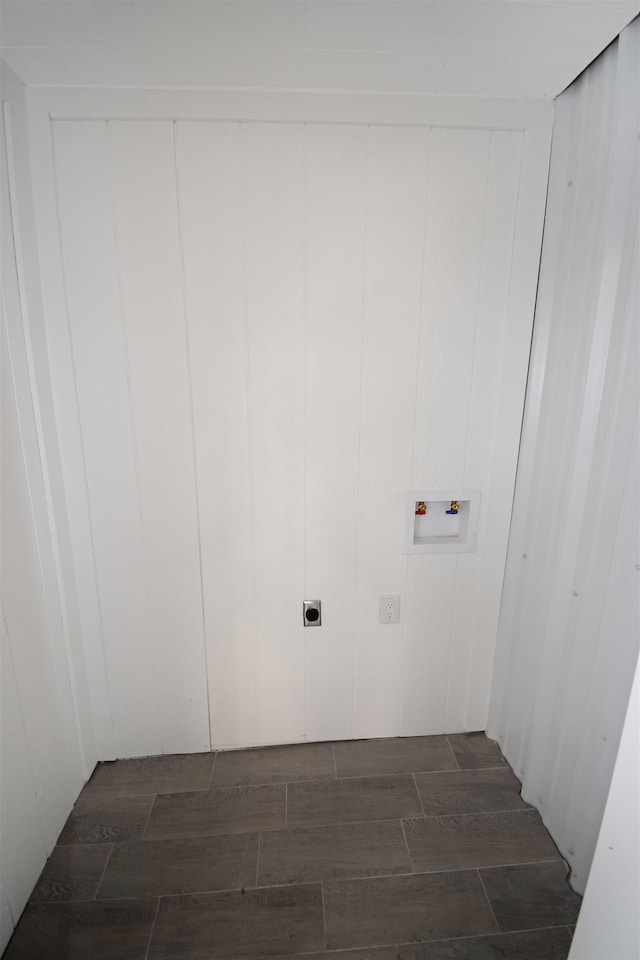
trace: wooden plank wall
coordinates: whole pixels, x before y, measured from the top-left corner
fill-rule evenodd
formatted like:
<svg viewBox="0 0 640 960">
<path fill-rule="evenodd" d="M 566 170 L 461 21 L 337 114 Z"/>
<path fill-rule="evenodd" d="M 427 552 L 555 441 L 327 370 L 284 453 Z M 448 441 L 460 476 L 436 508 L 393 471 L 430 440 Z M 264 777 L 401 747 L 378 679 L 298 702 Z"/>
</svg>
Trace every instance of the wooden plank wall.
<svg viewBox="0 0 640 960">
<path fill-rule="evenodd" d="M 484 728 L 525 383 L 544 180 L 536 171 L 534 192 L 523 190 L 523 131 L 376 124 L 73 119 L 52 122 L 58 217 L 106 664 L 118 756 L 221 746 L 338 738 L 427 734 Z M 408 557 L 403 553 L 404 495 L 413 488 L 481 488 L 480 549 L 473 555 Z M 378 599 L 383 594 L 401 594 L 402 618 L 398 626 L 378 624 Z M 300 608 L 306 597 L 323 602 L 323 627 L 305 631 Z M 516 253 L 519 224 L 527 222 L 529 238 Z"/>
</svg>

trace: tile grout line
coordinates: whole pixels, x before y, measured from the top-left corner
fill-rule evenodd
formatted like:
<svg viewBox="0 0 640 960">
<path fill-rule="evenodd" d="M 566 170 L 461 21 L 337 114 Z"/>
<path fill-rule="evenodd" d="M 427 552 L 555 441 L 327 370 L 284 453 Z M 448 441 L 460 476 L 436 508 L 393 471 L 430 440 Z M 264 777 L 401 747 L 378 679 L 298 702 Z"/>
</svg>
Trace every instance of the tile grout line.
<svg viewBox="0 0 640 960">
<path fill-rule="evenodd" d="M 140 836 L 140 840 L 144 840 L 147 830 L 152 811 L 156 801 L 158 795 L 154 794 L 146 817 L 144 826 Z"/>
<path fill-rule="evenodd" d="M 288 783 L 285 783 L 285 820 L 284 829 L 286 830 L 288 827 Z"/>
<path fill-rule="evenodd" d="M 298 830 L 304 831 L 334 827 L 345 827 L 391 823 L 401 820 L 406 821 L 414 821 L 462 818 L 468 818 L 482 816 L 491 816 L 496 814 L 511 813 L 519 814 L 529 812 L 528 809 L 517 808 L 508 810 L 490 811 L 483 811 L 461 814 L 436 814 L 423 816 L 401 815 L 376 817 L 371 819 L 338 821 L 308 822 L 302 822 L 286 828 L 291 831 Z M 200 837 L 204 838 L 214 836 L 228 836 L 245 835 L 232 833 L 233 834 L 204 834 L 185 837 L 175 837 L 159 838 L 171 840 L 175 839 L 196 840 Z M 262 833 L 276 833 L 284 831 L 277 828 L 273 830 L 262 829 Z M 548 862 L 548 860 L 564 860 L 563 856 L 555 857 L 533 862 Z M 257 832 L 248 829 L 246 833 Z"/>
<path fill-rule="evenodd" d="M 478 939 L 483 939 L 494 936 L 510 936 L 514 934 L 523 934 L 565 929 L 565 924 L 558 925 L 501 931 L 497 933 L 480 934 L 476 933 L 468 934 L 446 938 L 440 938 L 435 940 L 423 941 L 424 944 L 428 944 L 431 947 L 440 944 L 447 944 L 451 942 L 463 942 Z M 409 943 L 405 943 L 398 946 L 415 946 L 415 944 Z"/>
<path fill-rule="evenodd" d="M 205 793 L 215 789 L 224 790 L 240 787 L 253 787 L 278 786 L 286 783 L 299 784 L 324 783 L 337 781 L 341 783 L 346 781 L 398 777 L 412 777 L 426 775 L 438 775 L 458 773 L 471 774 L 491 770 L 508 770 L 518 779 L 515 773 L 508 763 L 495 764 L 484 767 L 460 767 L 456 762 L 456 766 L 442 769 L 422 769 L 414 771 L 409 770 L 393 772 L 370 773 L 357 775 L 347 776 L 332 775 L 323 777 L 257 781 L 230 783 L 213 786 L 213 769 L 210 778 L 209 785 L 204 787 L 190 787 L 186 789 L 154 790 L 156 791 L 125 793 L 92 793 L 87 796 L 79 796 L 76 804 L 87 800 L 134 799 L 151 796 L 165 796 L 186 793 Z"/>
<path fill-rule="evenodd" d="M 148 960 L 150 952 L 152 939 L 155 929 L 157 918 L 159 911 L 161 897 L 159 896 L 157 900 L 156 908 L 150 932 L 146 951 L 144 956 L 144 960 Z"/>
<path fill-rule="evenodd" d="M 327 937 L 326 912 L 325 906 L 324 887 L 324 881 L 320 881 L 321 895 L 323 918 L 324 945 L 324 950 L 328 950 Z"/>
<path fill-rule="evenodd" d="M 505 764 L 491 765 L 484 767 L 460 767 L 459 765 L 454 768 L 441 769 L 437 770 L 419 770 L 414 772 L 414 775 L 427 775 L 460 773 L 465 774 L 472 774 L 477 772 L 481 772 L 489 770 L 508 770 L 512 773 L 514 777 L 516 776 L 513 770 L 506 762 Z"/>
<path fill-rule="evenodd" d="M 421 819 L 430 820 L 437 819 L 468 818 L 482 816 L 493 816 L 505 814 L 524 814 L 532 812 L 537 812 L 534 807 L 526 806 L 525 807 L 471 811 L 463 813 L 451 813 L 429 814 L 425 813 L 423 817 L 405 817 L 402 819 Z"/>
<path fill-rule="evenodd" d="M 209 789 L 212 785 L 212 781 L 218 753 L 240 754 L 264 750 L 267 751 L 286 747 L 331 746 L 334 763 L 334 774 L 329 777 L 310 778 L 301 782 L 312 782 L 317 779 L 356 779 L 373 774 L 356 774 L 350 777 L 338 777 L 335 747 L 340 744 L 351 743 L 352 741 L 319 741 L 311 744 L 289 743 L 264 747 L 231 748 L 227 749 L 212 749 L 208 751 L 212 756 L 213 762 L 209 780 L 209 786 L 201 788 L 193 787 L 171 789 L 167 791 L 157 789 L 142 793 L 138 791 L 131 793 L 125 792 L 112 794 L 108 791 L 104 792 L 99 789 L 95 792 L 85 793 L 90 784 L 89 780 L 77 800 L 91 799 L 101 797 L 108 798 L 129 797 L 167 793 L 190 792 Z M 374 774 L 378 776 L 410 775 L 416 773 L 472 772 L 477 770 L 498 769 L 507 769 L 513 771 L 509 763 L 501 756 L 500 763 L 490 762 L 485 766 L 461 766 L 450 743 L 451 735 L 445 734 L 427 735 L 427 739 L 445 739 L 453 766 L 446 768 L 422 768 L 418 770 L 408 770 Z M 235 786 L 265 785 L 269 783 L 281 783 L 289 782 L 284 779 L 276 781 L 267 781 L 231 783 L 223 785 L 228 787 Z M 157 759 L 154 755 L 150 757 L 130 758 L 116 762 L 127 763 L 140 760 Z M 404 738 L 375 738 L 371 741 L 353 741 L 379 743 L 387 740 Z"/>
<path fill-rule="evenodd" d="M 448 735 L 445 734 L 445 739 L 452 756 L 455 764 L 458 770 L 461 770 L 461 768 L 449 739 Z"/>
<path fill-rule="evenodd" d="M 256 870 L 255 887 L 258 888 L 259 884 L 258 885 L 259 869 L 260 854 L 261 842 L 261 832 L 258 832 L 257 860 L 256 863 Z"/>
<path fill-rule="evenodd" d="M 523 933 L 531 933 L 549 930 L 561 930 L 567 928 L 567 924 L 557 924 L 549 926 L 548 924 L 541 927 L 529 927 L 525 929 L 515 928 L 510 928 L 499 931 L 502 936 L 508 936 L 517 935 Z"/>
<path fill-rule="evenodd" d="M 503 864 L 489 867 L 458 867 L 446 869 L 379 874 L 374 876 L 360 875 L 319 879 L 305 879 L 301 881 L 260 884 L 246 889 L 260 891 L 273 888 L 294 888 L 330 882 L 354 882 L 426 876 L 435 876 L 444 874 L 477 872 L 483 870 L 502 869 L 515 866 L 533 866 L 539 864 L 560 862 L 556 861 L 535 861 Z M 72 903 L 109 903 L 115 901 L 131 901 L 146 897 L 163 899 L 199 896 L 211 896 L 219 894 L 241 893 L 242 886 L 192 890 L 187 893 L 137 894 L 129 896 L 118 896 L 89 899 L 84 898 L 62 901 L 35 901 L 35 903 L 46 903 L 50 906 L 62 909 Z M 499 930 L 500 933 L 511 933 L 528 932 L 517 929 Z M 564 928 L 568 924 L 558 924 L 555 928 Z M 542 928 L 526 928 L 533 930 Z"/>
<path fill-rule="evenodd" d="M 497 764 L 488 764 L 485 766 L 458 766 L 458 772 L 469 774 L 491 770 L 497 771 L 500 770 L 507 770 L 520 782 L 521 782 L 509 764 L 505 763 L 501 763 Z"/>
<path fill-rule="evenodd" d="M 116 900 L 131 901 L 141 899 L 139 895 L 131 896 L 124 896 L 101 898 L 97 900 L 84 898 L 73 900 L 42 901 L 36 902 L 37 906 L 45 903 L 49 907 L 57 909 L 63 909 L 71 904 L 84 904 L 109 903 Z M 154 899 L 158 896 L 167 896 L 154 894 L 149 899 Z"/>
<path fill-rule="evenodd" d="M 525 929 L 509 929 L 501 931 L 501 935 L 510 936 L 514 934 L 529 933 L 550 930 L 560 930 L 566 928 L 567 924 L 559 924 L 557 925 L 546 925 L 542 927 L 529 927 Z M 568 933 L 571 933 L 570 929 Z"/>
<path fill-rule="evenodd" d="M 270 830 L 262 829 L 261 833 L 274 833 L 298 830 L 304 831 L 334 827 L 346 827 L 369 824 L 392 823 L 399 819 L 409 821 L 454 819 L 491 816 L 506 814 L 521 814 L 529 812 L 532 808 L 516 808 L 505 810 L 483 810 L 462 814 L 449 813 L 445 814 L 415 815 L 380 817 L 363 820 L 347 820 L 312 822 L 306 821 L 297 823 L 293 825 L 288 824 L 288 806 L 285 813 L 285 828 L 278 827 Z M 229 833 L 221 832 L 204 832 L 196 834 L 165 836 L 144 839 L 144 843 L 161 843 L 167 841 L 194 841 L 208 838 L 241 836 L 257 832 L 251 828 L 245 831 L 237 831 Z M 83 845 L 99 845 L 95 844 L 77 843 L 79 844 L 61 844 L 62 848 Z M 550 862 L 564 858 L 560 856 L 548 860 L 531 862 Z"/>
<path fill-rule="evenodd" d="M 276 887 L 288 888 L 323 883 L 343 882 L 348 883 L 372 881 L 387 879 L 416 878 L 423 876 L 436 876 L 455 873 L 469 873 L 480 870 L 503 869 L 508 867 L 531 866 L 548 863 L 555 863 L 559 861 L 531 861 L 520 863 L 509 863 L 488 867 L 465 866 L 432 870 L 416 870 L 412 868 L 408 871 L 387 873 L 371 875 L 363 874 L 358 875 L 317 878 L 307 878 L 297 881 L 256 884 L 255 890 L 264 890 Z M 195 891 L 195 894 L 238 893 L 240 888 L 227 888 L 225 889 Z M 175 897 L 193 895 L 189 894 L 164 894 L 161 896 L 171 896 Z M 503 932 L 518 932 L 516 931 L 499 931 Z"/>
<path fill-rule="evenodd" d="M 211 789 L 230 789 L 242 787 L 252 787 L 279 786 L 286 784 L 339 783 L 358 780 L 404 777 L 411 777 L 419 775 L 432 774 L 474 773 L 490 770 L 498 770 L 511 769 L 506 763 L 501 765 L 475 768 L 462 768 L 458 766 L 441 769 L 427 769 L 372 773 L 348 776 L 333 775 L 317 777 L 304 777 L 289 779 L 257 781 L 248 781 L 218 785 Z M 207 788 L 180 791 L 167 791 L 165 795 L 181 792 L 207 792 Z M 124 796 L 141 796 L 133 794 Z"/>
<path fill-rule="evenodd" d="M 169 789 L 136 791 L 132 792 L 104 792 L 96 793 L 92 792 L 86 795 L 80 794 L 74 806 L 74 811 L 76 806 L 80 803 L 109 800 L 140 799 L 146 797 L 153 797 L 161 795 L 168 795 L 188 793 L 205 793 L 209 791 L 209 786 L 198 787 L 196 786 L 189 786 L 184 788 L 176 787 Z M 238 784 L 239 787 L 244 784 Z"/>
<path fill-rule="evenodd" d="M 400 824 L 403 837 L 408 857 L 409 865 L 411 873 L 415 873 L 413 863 L 407 839 L 403 819 L 400 819 Z"/>
<path fill-rule="evenodd" d="M 498 932 L 501 933 L 503 932 L 499 924 L 485 886 L 480 873 L 480 868 L 476 868 L 476 873 L 484 894 L 492 916 Z"/>
<path fill-rule="evenodd" d="M 344 877 L 329 877 L 287 882 L 279 881 L 275 883 L 257 885 L 246 889 L 259 891 L 274 888 L 297 888 L 317 884 L 339 882 L 351 883 L 372 880 L 384 880 L 426 876 L 439 876 L 452 873 L 469 873 L 481 870 L 497 870 L 516 866 L 534 866 L 541 864 L 559 862 L 554 860 L 541 860 L 518 864 L 508 864 L 492 867 L 455 867 L 444 870 L 422 870 L 410 872 L 377 874 L 373 876 L 359 875 Z M 30 903 L 46 902 L 50 906 L 61 909 L 72 903 L 110 903 L 120 900 L 137 900 L 146 896 L 163 899 L 199 896 L 214 896 L 218 894 L 241 893 L 241 887 L 225 887 L 205 888 L 201 890 L 191 890 L 187 893 L 138 894 L 126 896 L 101 897 L 97 899 L 79 898 L 75 900 L 53 901 L 30 901 Z M 525 932 L 518 929 L 499 930 L 500 933 L 516 933 Z M 555 924 L 558 929 L 570 926 L 568 924 Z M 543 928 L 532 927 L 527 929 L 535 930 Z M 450 936 L 443 939 L 455 939 Z"/>
<path fill-rule="evenodd" d="M 104 867 L 96 888 L 93 899 L 94 901 L 99 899 L 98 894 L 106 872 L 108 866 L 112 857 L 114 849 L 115 844 L 111 842 L 110 846 L 111 848 L 106 859 Z"/>
<path fill-rule="evenodd" d="M 332 744 L 333 761 L 334 769 L 334 776 L 336 780 L 338 779 L 337 762 L 336 749 L 336 745 L 334 741 Z"/>
<path fill-rule="evenodd" d="M 423 803 L 422 798 L 417 784 L 415 772 L 412 777 L 414 784 L 415 789 L 418 796 L 418 798 L 422 812 L 423 817 L 426 818 L 426 814 Z"/>
<path fill-rule="evenodd" d="M 158 899 L 173 900 L 194 897 L 214 897 L 218 895 L 237 894 L 242 896 L 243 886 L 210 889 L 204 888 L 181 893 L 159 893 L 147 895 L 146 899 Z M 256 886 L 244 885 L 245 897 L 247 893 L 262 892 L 272 889 L 283 888 L 290 889 L 321 884 L 322 880 L 304 881 L 299 882 L 267 884 Z M 87 903 L 99 903 L 106 904 L 118 901 L 132 901 L 146 898 L 142 893 L 128 896 L 118 896 L 103 898 L 97 901 L 91 900 L 61 901 L 45 901 L 48 905 L 62 908 L 72 903 L 78 904 Z M 398 875 L 384 875 L 385 878 L 392 878 Z M 352 880 L 366 879 L 357 877 Z"/>
<path fill-rule="evenodd" d="M 564 862 L 562 857 L 555 857 L 557 858 L 529 861 L 515 861 L 487 866 L 479 866 L 467 869 L 487 870 L 502 869 L 509 867 L 534 866 L 543 864 Z"/>
<path fill-rule="evenodd" d="M 297 823 L 289 829 L 309 830 L 318 828 L 343 826 L 347 827 L 356 825 L 391 822 L 399 819 L 409 821 L 436 820 L 447 820 L 480 817 L 490 817 L 505 814 L 526 814 L 532 811 L 537 812 L 533 806 L 495 810 L 481 810 L 473 812 L 461 813 L 432 814 L 421 816 L 408 815 L 381 817 L 370 819 L 358 820 L 321 821 L 321 822 L 308 821 Z M 264 831 L 272 834 L 278 830 Z M 565 859 L 559 856 L 549 859 Z M 532 861 L 536 862 L 547 862 L 545 861 Z"/>
</svg>

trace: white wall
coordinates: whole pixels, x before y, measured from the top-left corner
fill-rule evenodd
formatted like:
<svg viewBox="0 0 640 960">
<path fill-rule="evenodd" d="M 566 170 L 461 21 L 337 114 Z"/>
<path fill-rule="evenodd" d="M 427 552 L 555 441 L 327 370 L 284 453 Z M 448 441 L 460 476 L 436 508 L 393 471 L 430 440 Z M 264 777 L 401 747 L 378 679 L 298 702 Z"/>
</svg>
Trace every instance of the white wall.
<svg viewBox="0 0 640 960">
<path fill-rule="evenodd" d="M 47 369 L 41 341 L 37 357 L 30 338 L 42 320 L 32 216 L 24 98 L 21 85 L 9 71 L 3 71 L 0 143 L 0 180 L 2 215 L 2 292 L 1 505 L 2 613 L 0 665 L 1 693 L 0 794 L 0 953 L 5 945 L 78 794 L 96 761 L 91 725 L 86 722 L 86 687 L 81 650 L 73 654 L 73 605 L 65 594 L 60 575 L 61 543 L 52 509 L 56 482 L 44 453 L 52 446 L 52 436 L 45 444 L 42 413 L 35 391 L 37 373 Z M 46 375 L 40 387 L 46 396 Z"/>
<path fill-rule="evenodd" d="M 572 882 L 579 891 L 584 890 L 609 786 L 638 653 L 639 376 L 638 371 L 638 148 L 640 21 L 636 22 L 557 100 L 549 190 L 532 359 L 499 632 L 488 734 L 497 738 L 523 784 L 523 796 L 541 810 L 544 821 L 572 868 Z"/>
<path fill-rule="evenodd" d="M 1 54 L 29 86 L 129 87 L 342 90 L 459 96 L 551 99 L 564 89 L 638 12 L 638 0 L 549 0 L 519 3 L 492 0 L 405 2 L 400 8 L 395 0 L 368 2 L 309 0 L 217 0 L 210 2 L 175 0 L 126 0 L 86 3 L 79 9 L 74 0 L 0 0 L 2 17 Z"/>
<path fill-rule="evenodd" d="M 303 95 L 34 91 L 31 97 L 35 187 L 54 392 L 91 677 L 112 706 L 115 753 L 122 756 L 284 741 L 434 733 L 484 728 L 514 478 L 538 261 L 551 121 L 549 106 L 511 102 Z M 474 555 L 409 557 L 402 553 L 406 489 L 481 488 L 480 548 Z M 378 597 L 385 592 L 402 595 L 402 623 L 378 625 Z M 303 598 L 323 599 L 322 629 L 302 629 Z"/>
<path fill-rule="evenodd" d="M 605 810 L 570 955 L 573 960 L 615 960 L 640 957 L 640 924 L 638 915 L 640 896 L 640 710 L 639 673 L 637 668 Z"/>
</svg>

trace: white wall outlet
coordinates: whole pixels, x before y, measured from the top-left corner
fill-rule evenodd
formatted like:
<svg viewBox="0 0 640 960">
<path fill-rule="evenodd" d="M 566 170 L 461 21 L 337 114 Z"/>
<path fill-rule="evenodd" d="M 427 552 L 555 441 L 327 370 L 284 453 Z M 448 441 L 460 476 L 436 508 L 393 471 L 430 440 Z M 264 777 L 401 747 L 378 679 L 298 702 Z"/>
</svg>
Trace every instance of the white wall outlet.
<svg viewBox="0 0 640 960">
<path fill-rule="evenodd" d="M 380 597 L 379 614 L 379 622 L 382 624 L 390 624 L 399 623 L 400 619 L 400 595 L 384 595 Z"/>
</svg>

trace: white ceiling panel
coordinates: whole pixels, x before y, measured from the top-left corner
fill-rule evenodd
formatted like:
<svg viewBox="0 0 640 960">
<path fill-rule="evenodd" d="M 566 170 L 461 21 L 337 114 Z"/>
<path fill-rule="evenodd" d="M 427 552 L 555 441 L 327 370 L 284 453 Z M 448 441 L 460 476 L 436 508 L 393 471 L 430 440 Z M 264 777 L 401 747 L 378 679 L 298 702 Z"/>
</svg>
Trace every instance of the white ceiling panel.
<svg viewBox="0 0 640 960">
<path fill-rule="evenodd" d="M 546 63 L 543 76 L 536 62 L 528 61 L 435 56 L 431 55 L 319 51 L 311 51 L 304 55 L 304 86 L 313 89 L 347 90 L 458 96 L 482 95 L 487 97 L 552 98 L 573 79 L 566 64 Z"/>
<path fill-rule="evenodd" d="M 115 45 L 124 46 L 151 45 L 176 46 L 187 45 L 221 47 L 251 46 L 256 47 L 301 48 L 304 44 L 306 20 L 305 5 L 297 0 L 18 0 L 17 0 L 5 0 L 1 4 L 3 45 L 12 46 L 54 45 L 73 46 Z"/>
<path fill-rule="evenodd" d="M 619 16 L 621 23 L 627 23 L 633 5 L 621 0 L 542 0 L 449 0 L 445 2 L 426 2 L 422 0 L 396 0 L 327 2 L 323 0 L 312 0 L 308 5 L 307 27 L 307 45 L 323 49 L 339 49 L 408 52 L 503 59 L 523 56 L 546 60 L 564 60 L 575 49 L 589 44 Z"/>
<path fill-rule="evenodd" d="M 562 91 L 640 10 L 640 0 L 29 0 L 27 0 L 0 0 L 0 53 L 27 85 L 173 86 L 335 90 L 525 98 L 552 98 Z"/>
<path fill-rule="evenodd" d="M 34 57 L 32 48 L 14 48 L 2 53 L 9 65 L 29 86 L 181 87 L 212 88 L 298 89 L 302 87 L 302 52 L 261 49 L 212 50 L 202 47 L 191 47 L 186 57 L 184 47 L 42 47 Z"/>
</svg>

